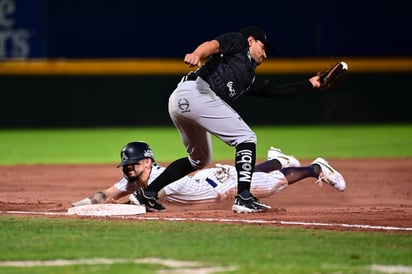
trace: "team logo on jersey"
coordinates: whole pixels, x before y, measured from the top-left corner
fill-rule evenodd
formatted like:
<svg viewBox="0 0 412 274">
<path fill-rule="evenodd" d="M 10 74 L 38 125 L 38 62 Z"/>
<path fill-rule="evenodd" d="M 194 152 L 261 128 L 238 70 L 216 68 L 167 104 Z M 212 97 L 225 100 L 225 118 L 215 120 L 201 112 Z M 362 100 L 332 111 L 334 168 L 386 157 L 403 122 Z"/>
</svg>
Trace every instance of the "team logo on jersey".
<svg viewBox="0 0 412 274">
<path fill-rule="evenodd" d="M 229 97 L 234 97 L 236 94 L 236 92 L 234 88 L 233 89 L 233 84 L 235 84 L 231 81 L 227 83 L 226 86 L 228 88 L 229 92 Z"/>
<path fill-rule="evenodd" d="M 178 107 L 181 111 L 182 113 L 189 112 L 190 112 L 190 111 L 189 107 L 190 109 L 189 101 L 187 99 L 183 98 L 184 99 L 179 99 L 178 103 Z"/>
</svg>

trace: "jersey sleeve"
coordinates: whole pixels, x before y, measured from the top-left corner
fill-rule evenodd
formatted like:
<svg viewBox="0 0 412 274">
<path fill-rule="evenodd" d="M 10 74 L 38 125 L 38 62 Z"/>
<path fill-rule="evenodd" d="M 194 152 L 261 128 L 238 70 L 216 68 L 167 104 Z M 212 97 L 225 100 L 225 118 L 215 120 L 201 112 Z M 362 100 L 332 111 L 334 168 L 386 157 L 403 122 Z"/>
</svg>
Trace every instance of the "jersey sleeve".
<svg viewBox="0 0 412 274">
<path fill-rule="evenodd" d="M 248 45 L 247 41 L 242 34 L 235 32 L 231 32 L 229 33 L 224 33 L 220 35 L 215 38 L 219 43 L 220 49 L 220 53 L 224 55 L 228 54 L 230 55 L 236 53 L 244 52 L 248 50 Z"/>
<path fill-rule="evenodd" d="M 148 180 L 148 184 L 152 183 L 165 169 L 165 167 L 163 167 L 157 163 L 155 163 L 152 167 L 152 169 Z"/>
<path fill-rule="evenodd" d="M 128 183 L 127 179 L 123 178 L 121 180 L 114 184 L 114 187 L 120 191 L 122 192 L 126 192 L 128 189 Z"/>
<path fill-rule="evenodd" d="M 280 99 L 292 97 L 311 90 L 314 88 L 309 80 L 305 80 L 282 85 L 278 85 L 271 80 L 260 77 L 256 77 L 256 78 L 250 89 L 249 89 L 247 93 L 248 95 L 264 97 L 276 99 Z"/>
</svg>

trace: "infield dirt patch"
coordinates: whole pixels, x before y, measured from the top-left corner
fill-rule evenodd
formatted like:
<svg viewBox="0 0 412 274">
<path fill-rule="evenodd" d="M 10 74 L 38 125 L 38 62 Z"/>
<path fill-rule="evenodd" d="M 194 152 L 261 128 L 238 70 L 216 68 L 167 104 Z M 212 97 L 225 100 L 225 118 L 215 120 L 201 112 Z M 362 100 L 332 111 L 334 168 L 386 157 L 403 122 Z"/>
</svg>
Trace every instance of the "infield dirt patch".
<svg viewBox="0 0 412 274">
<path fill-rule="evenodd" d="M 269 212 L 254 214 L 235 214 L 231 212 L 232 201 L 227 201 L 217 204 L 207 204 L 192 206 L 187 206 L 165 203 L 167 211 L 156 213 L 145 213 L 146 216 L 165 218 L 173 217 L 180 218 L 213 218 L 263 220 L 280 220 L 290 222 L 311 222 L 349 224 L 358 224 L 374 226 L 388 226 L 412 228 L 412 158 L 394 159 L 363 159 L 341 160 L 328 159 L 331 164 L 343 174 L 347 183 L 347 189 L 342 193 L 327 185 L 320 187 L 314 183 L 315 179 L 305 179 L 268 198 L 260 199 L 273 207 Z M 71 203 L 84 198 L 99 190 L 106 189 L 121 178 L 121 170 L 116 168 L 116 164 L 106 165 L 30 165 L 0 166 L 0 212 L 5 215 L 7 211 L 47 212 L 66 212 Z M 303 166 L 311 161 L 300 160 Z M 342 226 L 334 229 L 343 230 Z"/>
</svg>

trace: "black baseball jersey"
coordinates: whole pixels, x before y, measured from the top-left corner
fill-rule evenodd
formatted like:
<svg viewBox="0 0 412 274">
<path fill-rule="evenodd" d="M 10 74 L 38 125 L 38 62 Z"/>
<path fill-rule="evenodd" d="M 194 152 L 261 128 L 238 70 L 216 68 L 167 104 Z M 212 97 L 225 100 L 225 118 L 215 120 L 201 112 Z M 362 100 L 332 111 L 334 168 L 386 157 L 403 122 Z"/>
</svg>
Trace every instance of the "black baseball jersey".
<svg viewBox="0 0 412 274">
<path fill-rule="evenodd" d="M 251 95 L 274 98 L 281 98 L 290 97 L 306 90 L 313 89 L 309 80 L 290 84 L 283 86 L 276 86 L 268 80 L 261 77 L 256 77 L 255 73 L 257 64 L 251 57 L 249 51 L 249 47 L 247 39 L 241 33 L 235 32 L 221 34 L 215 38 L 219 43 L 220 47 L 220 53 L 211 56 L 204 65 L 197 70 L 196 74 L 209 84 L 210 88 L 220 97 L 228 103 L 232 102 L 244 93 Z"/>
</svg>

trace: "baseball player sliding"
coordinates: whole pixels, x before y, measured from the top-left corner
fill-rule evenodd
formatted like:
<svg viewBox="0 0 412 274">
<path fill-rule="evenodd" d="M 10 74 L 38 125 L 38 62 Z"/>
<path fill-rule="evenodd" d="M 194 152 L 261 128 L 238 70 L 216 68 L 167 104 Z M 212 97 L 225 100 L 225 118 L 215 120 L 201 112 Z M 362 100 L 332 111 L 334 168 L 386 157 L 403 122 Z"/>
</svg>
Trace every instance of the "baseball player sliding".
<svg viewBox="0 0 412 274">
<path fill-rule="evenodd" d="M 328 162 L 321 158 L 314 160 L 311 165 L 302 168 L 299 161 L 294 157 L 283 153 L 278 149 L 271 147 L 268 151 L 268 160 L 256 165 L 251 184 L 251 188 L 255 195 L 260 198 L 267 197 L 284 189 L 289 185 L 308 177 L 316 178 L 320 186 L 324 181 L 339 191 L 345 191 L 346 185 L 343 176 L 331 166 Z M 121 161 L 117 167 L 122 167 L 123 178 L 112 186 L 105 190 L 97 192 L 92 196 L 71 204 L 75 206 L 103 203 L 117 203 L 119 199 L 129 195 L 129 203 L 140 205 L 138 194 L 142 187 L 146 187 L 166 169 L 159 165 L 155 160 L 153 152 L 146 142 L 130 142 L 120 150 Z M 183 177 L 168 185 L 159 192 L 159 199 L 181 204 L 214 203 L 228 199 L 233 199 L 237 192 L 237 173 L 234 166 L 217 164 L 215 168 L 207 168 Z M 149 212 L 150 207 L 146 207 Z"/>
</svg>

